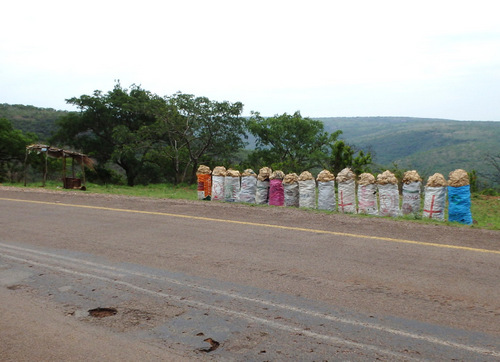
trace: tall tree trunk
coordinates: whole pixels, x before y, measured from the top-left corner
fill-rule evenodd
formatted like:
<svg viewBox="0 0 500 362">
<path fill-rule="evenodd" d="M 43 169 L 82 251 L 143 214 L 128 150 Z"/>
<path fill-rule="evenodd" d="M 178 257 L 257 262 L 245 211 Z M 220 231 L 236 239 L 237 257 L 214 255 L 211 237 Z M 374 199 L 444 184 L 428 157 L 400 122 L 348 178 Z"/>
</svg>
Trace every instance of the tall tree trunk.
<svg viewBox="0 0 500 362">
<path fill-rule="evenodd" d="M 192 172 L 191 173 L 191 179 L 190 184 L 197 182 L 197 178 L 196 174 L 198 167 L 198 163 L 196 160 L 195 164 L 193 164 Z"/>
</svg>

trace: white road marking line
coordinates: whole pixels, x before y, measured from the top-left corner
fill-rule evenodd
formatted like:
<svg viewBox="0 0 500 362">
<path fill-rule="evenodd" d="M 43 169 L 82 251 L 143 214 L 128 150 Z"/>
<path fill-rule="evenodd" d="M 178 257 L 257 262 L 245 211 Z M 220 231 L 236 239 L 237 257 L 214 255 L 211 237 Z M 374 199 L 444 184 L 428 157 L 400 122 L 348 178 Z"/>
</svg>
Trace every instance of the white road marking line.
<svg viewBox="0 0 500 362">
<path fill-rule="evenodd" d="M 13 245 L 5 244 L 0 242 L 0 247 L 8 248 L 13 249 L 19 252 L 25 252 L 33 254 L 37 254 L 47 259 L 57 259 L 63 262 L 70 263 L 74 264 L 77 263 L 87 266 L 94 267 L 100 269 L 107 269 L 111 271 L 111 268 L 103 264 L 99 264 L 81 259 L 74 258 L 68 257 L 61 255 L 49 253 L 37 250 L 19 247 Z M 127 275 L 120 272 L 115 272 L 119 270 L 115 269 L 114 277 L 124 277 Z M 99 270 L 93 269 L 97 271 Z"/>
<path fill-rule="evenodd" d="M 128 288 L 137 290 L 144 293 L 172 300 L 189 306 L 193 305 L 203 309 L 215 310 L 221 313 L 244 319 L 251 322 L 255 322 L 276 329 L 288 332 L 297 333 L 316 339 L 320 339 L 332 343 L 340 344 L 364 350 L 368 350 L 385 355 L 410 360 L 421 361 L 405 354 L 395 352 L 374 346 L 328 335 L 317 333 L 303 328 L 291 326 L 262 318 L 245 313 L 232 310 L 214 305 L 211 305 L 200 301 L 188 300 L 162 292 L 150 290 L 130 283 L 87 273 L 79 272 L 22 258 L 8 255 L 3 255 L 5 258 L 39 266 L 45 268 L 56 270 L 61 272 L 82 277 L 97 279 L 106 282 L 122 285 Z"/>
<path fill-rule="evenodd" d="M 444 340 L 432 336 L 412 333 L 372 323 L 362 322 L 352 319 L 343 318 L 293 306 L 287 304 L 277 303 L 267 300 L 249 297 L 236 293 L 218 289 L 205 287 L 200 285 L 152 274 L 133 271 L 121 268 L 99 264 L 87 261 L 81 261 L 83 263 L 96 266 L 100 269 L 105 269 L 116 272 L 140 277 L 168 282 L 168 283 L 199 290 L 209 293 L 214 293 L 232 298 L 285 310 L 331 321 L 361 327 L 367 328 L 404 337 L 410 338 L 444 346 L 454 348 L 465 350 L 476 353 L 493 355 L 500 358 L 500 353 L 482 348 Z M 80 262 L 81 260 L 58 255 L 42 252 L 36 250 L 0 243 L 0 246 L 3 246 L 28 252 L 38 253 L 64 259 L 70 259 L 75 262 Z"/>
<path fill-rule="evenodd" d="M 81 262 L 88 265 L 93 265 L 99 267 L 99 269 L 104 269 L 130 275 L 136 276 L 168 282 L 168 283 L 199 290 L 210 293 L 214 293 L 225 296 L 230 298 L 242 300 L 289 311 L 324 319 L 335 322 L 357 326 L 371 329 L 404 337 L 410 338 L 448 347 L 465 350 L 476 353 L 490 355 L 500 358 L 500 353 L 498 352 L 478 347 L 470 346 L 459 343 L 448 341 L 431 336 L 412 333 L 375 324 L 363 322 L 351 319 L 342 318 L 289 305 L 256 298 L 247 297 L 236 293 L 202 286 L 195 284 L 181 281 L 167 277 L 146 273 L 131 271 L 126 269 L 94 263 L 43 252 L 31 249 L 0 243 L 0 245 L 9 248 L 16 249 L 27 252 L 38 253 L 45 255 L 51 255 L 57 258 L 70 259 L 75 262 Z"/>
</svg>

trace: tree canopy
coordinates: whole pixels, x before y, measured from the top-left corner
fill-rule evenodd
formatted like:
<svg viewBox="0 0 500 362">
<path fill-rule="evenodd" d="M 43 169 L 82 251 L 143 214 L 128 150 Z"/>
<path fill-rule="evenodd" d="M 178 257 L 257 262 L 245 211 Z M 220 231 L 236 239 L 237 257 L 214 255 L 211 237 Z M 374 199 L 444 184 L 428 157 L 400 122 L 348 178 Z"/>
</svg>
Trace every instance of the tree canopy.
<svg viewBox="0 0 500 362">
<path fill-rule="evenodd" d="M 21 131 L 13 128 L 11 122 L 4 118 L 0 118 L 0 182 L 5 180 L 14 181 L 14 173 L 20 173 L 24 160 L 26 147 L 27 145 L 35 142 L 37 138 L 33 133 L 24 133 Z"/>
<path fill-rule="evenodd" d="M 152 145 L 156 135 L 151 133 L 149 127 L 155 123 L 157 119 L 155 113 L 158 104 L 165 101 L 138 86 L 133 85 L 130 90 L 122 88 L 118 82 L 111 91 L 105 94 L 97 90 L 91 95 L 84 95 L 68 99 L 67 102 L 76 106 L 80 109 L 80 113 L 72 112 L 57 121 L 58 130 L 53 139 L 75 147 L 98 161 L 98 168 L 102 169 L 109 160 L 123 169 L 126 175 L 128 185 L 132 186 L 146 160 L 146 156 Z"/>
<path fill-rule="evenodd" d="M 227 101 L 219 102 L 211 100 L 205 97 L 198 97 L 188 94 L 177 93 L 167 98 L 168 102 L 178 110 L 180 117 L 166 119 L 165 123 L 170 143 L 170 153 L 176 159 L 181 154 L 186 154 L 189 160 L 188 165 L 191 170 L 191 179 L 194 180 L 196 170 L 202 160 L 211 162 L 220 161 L 230 158 L 240 149 L 244 147 L 244 139 L 246 135 L 245 119 L 241 117 L 243 106 L 241 102 L 232 103 Z M 182 175 L 186 176 L 186 169 Z"/>
<path fill-rule="evenodd" d="M 139 177 L 146 183 L 167 178 L 173 174 L 173 181 L 177 182 L 189 180 L 194 182 L 196 169 L 201 161 L 214 160 L 233 154 L 244 145 L 242 138 L 245 134 L 245 120 L 240 115 L 244 106 L 239 102 L 234 103 L 212 101 L 205 97 L 196 97 L 192 95 L 177 93 L 169 97 L 160 97 L 132 84 L 130 90 L 122 88 L 118 82 L 112 91 L 104 94 L 100 91 L 95 91 L 93 95 L 84 95 L 66 100 L 77 107 L 81 112 L 72 112 L 59 119 L 57 123 L 59 128 L 53 139 L 75 147 L 98 161 L 97 171 L 106 176 L 105 168 L 107 163 L 114 163 L 124 171 L 128 185 L 133 186 Z"/>
<path fill-rule="evenodd" d="M 284 113 L 267 119 L 254 112 L 248 122 L 248 129 L 256 138 L 256 150 L 250 156 L 253 163 L 270 166 L 274 169 L 279 169 L 285 172 L 299 172 L 321 167 L 333 170 L 337 173 L 345 167 L 352 167 L 355 171 L 367 170 L 367 166 L 371 163 L 371 155 L 362 152 L 356 153 L 354 149 L 338 138 L 343 132 L 339 130 L 331 133 L 325 132 L 323 122 L 300 116 L 300 112 L 296 112 L 292 115 Z"/>
</svg>

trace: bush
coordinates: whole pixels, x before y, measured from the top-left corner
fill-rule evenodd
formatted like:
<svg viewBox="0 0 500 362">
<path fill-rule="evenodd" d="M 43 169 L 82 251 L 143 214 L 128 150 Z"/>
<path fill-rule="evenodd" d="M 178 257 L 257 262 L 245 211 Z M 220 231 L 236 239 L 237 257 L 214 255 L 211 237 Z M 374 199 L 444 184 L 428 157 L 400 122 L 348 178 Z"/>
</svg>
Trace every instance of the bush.
<svg viewBox="0 0 500 362">
<path fill-rule="evenodd" d="M 491 196 L 500 196 L 500 193 L 497 191 L 491 188 L 486 189 L 482 190 L 480 194 L 482 195 Z"/>
</svg>

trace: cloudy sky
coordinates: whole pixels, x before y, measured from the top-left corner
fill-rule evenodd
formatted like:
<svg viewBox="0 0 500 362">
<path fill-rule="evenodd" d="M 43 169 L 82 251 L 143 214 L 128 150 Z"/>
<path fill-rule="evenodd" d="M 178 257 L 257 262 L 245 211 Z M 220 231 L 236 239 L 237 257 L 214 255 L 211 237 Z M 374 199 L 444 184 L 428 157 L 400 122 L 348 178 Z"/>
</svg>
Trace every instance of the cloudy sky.
<svg viewBox="0 0 500 362">
<path fill-rule="evenodd" d="M 265 116 L 299 111 L 309 117 L 348 116 L 399 116 L 430 117 L 463 120 L 500 120 L 500 4 L 497 0 L 367 1 L 265 0 L 198 1 L 110 0 L 64 1 L 17 0 L 3 2 L 0 26 L 0 103 L 21 104 L 73 110 L 64 99 L 91 93 L 95 90 L 110 91 L 118 79 L 124 88 L 134 84 L 159 95 L 169 95 L 179 91 L 218 100 L 240 101 L 245 105 L 244 115 L 256 110 Z"/>
</svg>

